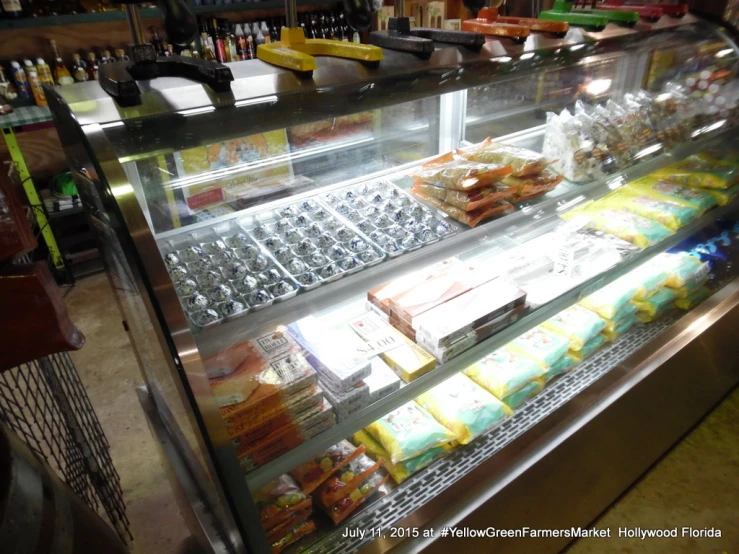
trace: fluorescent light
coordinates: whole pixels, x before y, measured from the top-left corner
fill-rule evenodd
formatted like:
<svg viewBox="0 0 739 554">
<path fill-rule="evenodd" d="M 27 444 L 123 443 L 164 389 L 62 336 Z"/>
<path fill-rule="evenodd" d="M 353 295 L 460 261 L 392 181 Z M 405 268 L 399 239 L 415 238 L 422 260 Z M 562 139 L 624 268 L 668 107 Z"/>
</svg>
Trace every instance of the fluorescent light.
<svg viewBox="0 0 739 554">
<path fill-rule="evenodd" d="M 714 57 L 721 58 L 722 58 L 732 53 L 734 49 L 728 48 L 727 49 L 723 49 L 716 53 Z"/>
<path fill-rule="evenodd" d="M 113 122 L 109 123 L 101 124 L 101 128 L 104 129 L 113 128 L 117 127 L 124 126 L 124 122 L 120 121 L 116 122 Z"/>
<path fill-rule="evenodd" d="M 133 186 L 130 184 L 121 185 L 116 187 L 112 189 L 112 194 L 116 197 L 121 197 L 130 194 L 134 192 Z"/>
<path fill-rule="evenodd" d="M 182 110 L 175 112 L 181 115 L 187 116 L 191 116 L 211 112 L 216 110 L 215 106 L 205 106 L 205 107 Z"/>
<path fill-rule="evenodd" d="M 604 93 L 611 87 L 612 81 L 611 79 L 596 79 L 588 83 L 585 87 L 585 91 L 589 94 L 594 96 L 598 96 Z"/>
<path fill-rule="evenodd" d="M 265 96 L 267 97 L 258 98 L 236 101 L 234 104 L 235 107 L 242 107 L 252 105 L 256 105 L 276 102 L 278 99 L 277 95 Z"/>
<path fill-rule="evenodd" d="M 521 60 L 527 60 L 532 58 L 536 55 L 535 54 L 534 52 L 529 52 L 522 54 L 520 57 Z"/>
<path fill-rule="evenodd" d="M 585 47 L 585 45 L 583 44 L 578 44 L 570 47 L 570 51 L 576 51 L 581 49 Z"/>
</svg>

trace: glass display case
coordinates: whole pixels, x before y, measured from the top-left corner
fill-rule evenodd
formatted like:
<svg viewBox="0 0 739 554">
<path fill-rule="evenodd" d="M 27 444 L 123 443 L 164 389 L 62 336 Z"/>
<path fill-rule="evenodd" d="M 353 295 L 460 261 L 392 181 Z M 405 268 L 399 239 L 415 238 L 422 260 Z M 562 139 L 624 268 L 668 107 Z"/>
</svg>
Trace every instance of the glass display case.
<svg viewBox="0 0 739 554">
<path fill-rule="evenodd" d="M 723 30 L 689 15 L 626 29 L 610 25 L 599 34 L 572 27 L 564 39 L 533 32 L 523 45 L 490 37 L 480 53 L 440 44 L 429 60 L 387 50 L 378 69 L 351 61 L 322 57 L 311 81 L 258 61 L 231 64 L 235 79 L 230 93 L 215 93 L 203 85 L 169 77 L 142 83 L 142 106 L 120 107 L 94 83 L 57 89 L 47 95 L 88 216 L 96 229 L 122 317 L 147 384 L 141 394 L 168 440 L 175 475 L 186 498 L 188 524 L 215 552 L 277 552 L 286 547 L 315 552 L 431 551 L 445 548 L 440 528 L 461 523 L 506 528 L 586 525 L 739 380 L 736 362 L 726 347 L 739 296 L 733 273 L 739 238 L 735 219 L 739 186 L 739 50 Z M 525 553 L 525 544 L 489 536 L 485 548 Z M 557 552 L 574 536 L 543 540 L 541 552 Z M 604 484 L 592 467 L 600 464 L 618 475 Z M 685 362 L 706 356 L 711 372 Z M 670 400 L 660 393 L 670 371 Z"/>
</svg>

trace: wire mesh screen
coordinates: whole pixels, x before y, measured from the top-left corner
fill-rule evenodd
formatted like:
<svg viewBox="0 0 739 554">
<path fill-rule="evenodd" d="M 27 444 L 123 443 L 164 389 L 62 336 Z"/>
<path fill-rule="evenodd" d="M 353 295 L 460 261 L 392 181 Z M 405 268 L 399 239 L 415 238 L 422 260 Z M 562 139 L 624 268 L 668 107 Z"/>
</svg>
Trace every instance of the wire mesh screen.
<svg viewBox="0 0 739 554">
<path fill-rule="evenodd" d="M 72 489 L 82 499 L 95 511 L 106 517 L 125 543 L 132 539 L 126 515 L 120 480 L 109 453 L 109 445 L 74 365 L 67 352 L 40 358 L 0 374 L 0 419 L 11 429 L 34 451 L 45 460 Z"/>
</svg>

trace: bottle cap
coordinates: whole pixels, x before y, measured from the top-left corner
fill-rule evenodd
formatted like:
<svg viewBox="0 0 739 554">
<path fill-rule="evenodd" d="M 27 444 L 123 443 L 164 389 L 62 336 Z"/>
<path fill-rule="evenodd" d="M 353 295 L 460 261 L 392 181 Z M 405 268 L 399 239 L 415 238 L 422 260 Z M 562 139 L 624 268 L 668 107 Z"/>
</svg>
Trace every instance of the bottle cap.
<svg viewBox="0 0 739 554">
<path fill-rule="evenodd" d="M 25 59 L 24 61 L 24 65 L 27 67 L 33 67 L 33 63 L 29 59 Z"/>
<path fill-rule="evenodd" d="M 39 57 L 36 61 L 37 61 L 37 65 L 45 65 L 45 63 L 44 59 Z"/>
<path fill-rule="evenodd" d="M 12 61 L 11 63 L 11 67 L 15 68 L 20 69 L 20 64 L 16 61 Z"/>
</svg>

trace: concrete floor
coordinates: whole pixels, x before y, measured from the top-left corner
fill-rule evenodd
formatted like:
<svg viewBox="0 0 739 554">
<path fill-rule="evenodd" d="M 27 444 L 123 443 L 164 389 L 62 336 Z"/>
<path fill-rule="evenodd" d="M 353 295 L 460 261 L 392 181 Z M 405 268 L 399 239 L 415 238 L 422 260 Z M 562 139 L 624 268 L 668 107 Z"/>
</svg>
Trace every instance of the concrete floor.
<svg viewBox="0 0 739 554">
<path fill-rule="evenodd" d="M 182 554 L 195 550 L 176 504 L 134 390 L 142 381 L 121 322 L 107 279 L 103 274 L 81 280 L 68 295 L 66 299 L 72 319 L 88 338 L 85 347 L 72 355 L 110 442 L 112 456 L 120 475 L 134 539 L 132 552 L 138 554 Z M 739 554 L 739 390 L 735 390 L 725 401 L 602 516 L 596 526 L 622 527 L 663 528 L 690 526 L 695 528 L 714 527 L 722 529 L 723 537 L 718 539 L 656 539 L 644 541 L 637 539 L 584 539 L 570 546 L 566 554 Z"/>
</svg>

